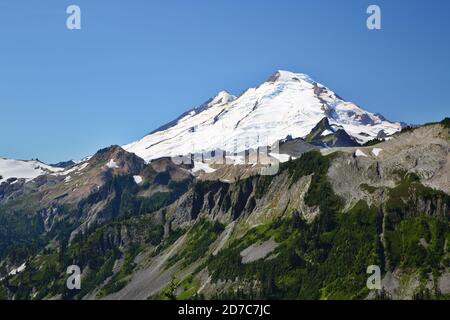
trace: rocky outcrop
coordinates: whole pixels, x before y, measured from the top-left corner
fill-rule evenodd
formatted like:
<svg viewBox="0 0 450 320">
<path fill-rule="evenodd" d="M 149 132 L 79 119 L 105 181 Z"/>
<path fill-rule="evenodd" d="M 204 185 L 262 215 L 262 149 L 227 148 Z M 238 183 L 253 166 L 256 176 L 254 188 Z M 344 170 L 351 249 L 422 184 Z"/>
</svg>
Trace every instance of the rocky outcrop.
<svg viewBox="0 0 450 320">
<path fill-rule="evenodd" d="M 344 129 L 337 127 L 331 126 L 327 117 L 325 117 L 317 124 L 305 138 L 305 141 L 315 146 L 331 148 L 332 147 L 342 147 L 359 146 L 359 143 L 347 133 Z"/>
</svg>

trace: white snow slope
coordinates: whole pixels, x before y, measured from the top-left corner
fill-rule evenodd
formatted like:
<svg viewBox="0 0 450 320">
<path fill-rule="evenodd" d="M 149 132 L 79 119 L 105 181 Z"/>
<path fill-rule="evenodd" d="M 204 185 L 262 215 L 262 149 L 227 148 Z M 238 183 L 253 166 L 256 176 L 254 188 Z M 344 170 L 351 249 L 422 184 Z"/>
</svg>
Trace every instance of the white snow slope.
<svg viewBox="0 0 450 320">
<path fill-rule="evenodd" d="M 220 149 L 237 152 L 256 147 L 269 145 L 290 135 L 294 138 L 305 137 L 322 118 L 328 117 L 330 124 L 342 126 L 347 133 L 363 143 L 375 138 L 382 129 L 388 136 L 402 129 L 401 123 L 387 121 L 380 115 L 365 111 L 353 103 L 344 101 L 328 88 L 314 81 L 308 75 L 279 70 L 267 81 L 255 88 L 250 88 L 237 98 L 224 91 L 199 108 L 194 108 L 175 121 L 133 143 L 123 146 L 125 150 L 134 153 L 147 161 L 165 156 L 177 156 Z"/>
<path fill-rule="evenodd" d="M 50 166 L 36 160 L 25 161 L 0 158 L 0 183 L 7 180 L 7 179 L 12 178 L 31 180 L 45 173 L 48 173 L 62 171 L 63 169 Z"/>
</svg>

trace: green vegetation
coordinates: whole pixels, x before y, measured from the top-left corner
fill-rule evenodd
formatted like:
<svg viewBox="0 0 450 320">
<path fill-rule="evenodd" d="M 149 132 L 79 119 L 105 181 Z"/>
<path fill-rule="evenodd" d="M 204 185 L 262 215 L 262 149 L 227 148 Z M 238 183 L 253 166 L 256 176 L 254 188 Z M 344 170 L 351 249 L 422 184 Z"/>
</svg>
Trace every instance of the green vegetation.
<svg viewBox="0 0 450 320">
<path fill-rule="evenodd" d="M 420 269 L 424 272 L 439 271 L 442 262 L 446 254 L 445 242 L 450 236 L 450 225 L 445 211 L 450 207 L 450 197 L 443 192 L 432 189 L 421 184 L 418 175 L 410 173 L 404 174 L 398 185 L 389 191 L 389 197 L 385 205 L 386 214 L 385 229 L 387 252 L 391 265 L 391 269 L 398 267 L 412 267 Z"/>
<path fill-rule="evenodd" d="M 448 117 L 446 118 L 440 122 L 444 127 L 450 129 L 450 118 Z"/>
<path fill-rule="evenodd" d="M 102 226 L 94 225 L 88 230 L 83 233 L 79 233 L 72 241 L 70 245 L 63 241 L 55 248 L 45 248 L 28 263 L 26 269 L 16 276 L 5 279 L 9 291 L 13 293 L 16 299 L 40 299 L 47 298 L 62 294 L 65 299 L 80 298 L 98 288 L 104 287 L 97 295 L 101 297 L 119 290 L 127 283 L 128 277 L 134 269 L 134 260 L 137 254 L 142 250 L 141 245 L 149 244 L 155 246 L 161 244 L 163 237 L 163 227 L 153 222 L 152 214 L 119 221 L 113 221 Z M 78 265 L 85 273 L 81 290 L 68 291 L 65 282 L 67 278 L 66 267 L 73 264 Z M 122 243 L 113 241 L 113 239 L 124 238 L 118 234 L 124 230 L 133 236 L 125 247 Z M 123 259 L 121 267 L 117 273 L 113 275 L 113 268 L 116 261 Z M 38 289 L 35 295 L 31 295 L 35 289 Z"/>
<path fill-rule="evenodd" d="M 29 206 L 36 202 L 35 195 L 27 195 L 7 202 L 6 204 L 0 205 L 0 261 L 4 259 L 13 265 L 20 265 L 30 257 L 37 254 L 52 240 L 62 240 L 68 237 L 76 225 L 69 219 L 54 221 L 53 224 L 54 229 L 48 232 L 45 232 L 44 220 L 45 210 Z M 61 216 L 71 216 L 76 215 L 76 211 L 66 206 L 54 206 L 51 210 Z"/>
<path fill-rule="evenodd" d="M 204 297 L 196 294 L 199 288 L 199 283 L 191 273 L 182 280 L 178 281 L 173 277 L 170 282 L 161 292 L 149 297 L 148 299 L 157 300 L 189 300 L 204 299 Z"/>
<path fill-rule="evenodd" d="M 96 259 L 97 265 L 92 264 L 90 271 L 87 276 L 83 280 L 83 284 L 79 293 L 79 296 L 82 297 L 92 291 L 97 287 L 102 286 L 106 279 L 112 275 L 112 270 L 116 259 L 120 253 L 116 250 L 112 250 L 112 252 L 109 252 L 106 256 Z M 68 293 L 66 294 L 73 295 Z"/>
<path fill-rule="evenodd" d="M 318 151 L 312 151 L 303 155 L 300 159 L 283 164 L 281 171 L 288 170 L 291 185 L 303 176 L 312 175 L 310 187 L 305 197 L 305 202 L 310 206 L 319 206 L 320 216 L 309 225 L 296 214 L 289 218 L 280 219 L 268 225 L 263 225 L 248 231 L 244 237 L 234 241 L 216 255 L 209 258 L 207 266 L 214 280 L 224 279 L 233 280 L 237 277 L 244 282 L 258 281 L 260 285 L 259 293 L 251 292 L 241 293 L 241 295 L 264 298 L 288 299 L 357 298 L 367 294 L 365 287 L 367 265 L 381 263 L 384 259 L 379 238 L 381 223 L 378 211 L 374 208 L 369 208 L 365 202 L 358 203 L 350 212 L 342 213 L 342 201 L 332 190 L 326 176 L 331 158 L 322 156 Z M 266 240 L 272 238 L 280 244 L 269 259 L 256 261 L 248 264 L 242 264 L 240 252 L 252 244 Z"/>
<path fill-rule="evenodd" d="M 251 230 L 241 239 L 235 241 L 228 247 L 220 251 L 217 256 L 211 256 L 207 264 L 214 280 L 234 280 L 239 276 L 239 281 L 246 282 L 257 280 L 260 284 L 260 291 L 256 296 L 260 298 L 288 299 L 351 298 L 360 298 L 368 293 L 365 288 L 367 266 L 373 264 L 382 264 L 381 244 L 377 235 L 380 222 L 376 208 L 370 208 L 363 202 L 359 202 L 350 212 L 343 214 L 337 214 L 335 227 L 331 230 L 325 231 L 319 220 L 308 224 L 297 216 L 287 219 L 280 219 L 269 225 L 261 226 Z M 271 255 L 269 259 L 256 261 L 248 264 L 242 264 L 240 252 L 253 243 L 271 238 L 280 244 Z M 256 292 L 247 292 L 243 297 L 255 296 Z"/>
<path fill-rule="evenodd" d="M 328 169 L 330 161 L 333 158 L 329 156 L 326 157 L 321 155 L 319 151 L 314 150 L 303 154 L 300 158 L 294 161 L 283 163 L 281 167 L 281 171 L 288 170 L 291 177 L 291 185 L 300 179 L 301 177 L 312 174 L 321 175 L 325 174 Z"/>
<path fill-rule="evenodd" d="M 301 158 L 295 161 L 285 163 L 281 170 L 287 169 L 291 176 L 291 185 L 301 177 L 312 174 L 311 184 L 305 198 L 305 202 L 308 206 L 312 207 L 316 206 L 320 208 L 320 214 L 318 218 L 320 226 L 326 231 L 334 227 L 335 221 L 335 215 L 340 209 L 343 203 L 343 201 L 333 192 L 332 187 L 327 178 L 327 174 L 330 163 L 335 155 L 322 156 L 319 151 L 313 151 L 303 154 Z"/>
<path fill-rule="evenodd" d="M 139 207 L 139 212 L 140 214 L 153 212 L 166 205 L 170 203 L 171 198 L 171 194 L 168 192 L 157 192 L 148 198 L 140 197 L 137 198 L 137 202 L 136 207 Z"/>
<path fill-rule="evenodd" d="M 361 146 L 365 146 L 364 147 L 376 145 L 380 143 L 386 141 L 383 139 L 374 138 L 374 139 L 368 141 Z"/>
<path fill-rule="evenodd" d="M 426 123 L 422 126 L 429 126 L 439 124 L 443 125 L 446 128 L 450 128 L 450 118 L 448 117 L 447 117 L 442 120 L 443 121 L 437 122 L 432 122 Z"/>
<path fill-rule="evenodd" d="M 44 230 L 44 226 L 43 219 L 38 215 L 29 216 L 23 212 L 17 211 L 10 214 L 2 214 L 0 211 L 0 257 L 9 256 L 13 261 L 18 262 L 27 258 L 31 254 L 35 253 L 44 243 L 44 239 L 40 237 Z"/>
<path fill-rule="evenodd" d="M 402 129 L 400 132 L 401 134 L 403 133 L 410 132 L 414 131 L 417 127 L 413 127 L 413 126 L 408 125 L 403 128 Z"/>
<path fill-rule="evenodd" d="M 164 239 L 163 239 L 152 254 L 152 258 L 153 257 L 159 254 L 168 248 L 176 242 L 181 236 L 185 234 L 186 230 L 187 229 L 179 228 L 174 231 L 172 230 L 169 231 L 169 235 Z"/>
<path fill-rule="evenodd" d="M 312 181 L 305 198 L 306 203 L 310 206 L 320 206 L 320 215 L 309 225 L 295 214 L 290 218 L 283 218 L 266 225 L 262 225 L 250 230 L 241 238 L 234 241 L 215 256 L 210 256 L 206 266 L 215 281 L 221 279 L 248 283 L 247 290 L 224 293 L 216 298 L 330 299 L 357 299 L 366 297 L 368 293 L 365 283 L 367 278 L 366 269 L 368 265 L 379 265 L 383 270 L 387 254 L 391 262 L 391 267 L 416 268 L 432 271 L 437 274 L 439 268 L 448 264 L 449 248 L 444 247 L 446 239 L 450 239 L 449 224 L 445 217 L 430 216 L 439 212 L 439 205 L 449 208 L 450 204 L 447 194 L 422 186 L 418 175 L 397 171 L 400 180 L 397 187 L 390 190 L 386 206 L 386 227 L 388 252 L 384 251 L 380 236 L 383 232 L 383 212 L 378 208 L 369 206 L 363 201 L 358 202 L 349 212 L 343 212 L 342 202 L 333 192 L 326 176 L 330 160 L 314 151 L 303 155 L 300 159 L 284 164 L 282 170 L 289 170 L 291 185 L 302 176 L 312 174 Z M 268 259 L 242 264 L 240 253 L 252 244 L 264 241 L 272 238 L 280 244 Z M 423 218 L 418 211 L 420 202 L 428 203 L 429 216 Z M 372 194 L 377 188 L 368 185 L 360 186 Z M 378 293 L 377 299 L 390 299 L 388 294 Z M 251 285 L 255 280 L 260 287 L 255 291 Z"/>
<path fill-rule="evenodd" d="M 189 231 L 187 237 L 187 241 L 184 247 L 175 255 L 169 259 L 168 266 L 171 266 L 178 261 L 183 260 L 183 266 L 187 266 L 201 258 L 208 252 L 210 246 L 224 230 L 224 226 L 220 223 L 216 221 L 212 222 L 204 218 L 200 218 Z"/>
<path fill-rule="evenodd" d="M 441 262 L 446 253 L 445 248 L 445 235 L 450 233 L 449 223 L 442 220 L 427 216 L 420 216 L 403 220 L 391 230 L 389 232 L 387 237 L 389 246 L 389 256 L 393 267 L 414 267 L 429 272 L 433 269 L 440 269 Z"/>
<path fill-rule="evenodd" d="M 7 300 L 8 298 L 8 293 L 5 287 L 1 284 L 0 285 L 0 300 Z"/>
<path fill-rule="evenodd" d="M 378 188 L 367 184 L 365 183 L 364 183 L 360 185 L 361 190 L 365 191 L 371 194 L 375 193 Z"/>
<path fill-rule="evenodd" d="M 255 198 L 257 199 L 261 199 L 267 192 L 273 179 L 274 178 L 270 175 L 266 175 L 268 176 L 259 176 L 256 184 L 255 191 Z"/>
<path fill-rule="evenodd" d="M 196 294 L 199 288 L 199 284 L 197 282 L 194 278 L 192 274 L 188 275 L 178 286 L 183 290 L 177 296 L 177 300 L 185 300 L 192 299 L 196 297 Z"/>
<path fill-rule="evenodd" d="M 136 266 L 134 261 L 140 250 L 139 246 L 135 245 L 132 245 L 128 252 L 125 254 L 124 261 L 120 269 L 107 283 L 100 291 L 97 295 L 97 297 L 101 298 L 105 296 L 118 291 L 122 289 L 128 282 L 129 278 L 128 278 L 132 273 Z"/>
<path fill-rule="evenodd" d="M 389 197 L 385 205 L 385 209 L 388 215 L 388 222 L 394 224 L 398 223 L 403 217 L 425 214 L 435 213 L 439 206 L 449 208 L 450 206 L 450 196 L 441 191 L 435 190 L 431 188 L 427 187 L 420 183 L 420 179 L 415 173 L 406 173 L 398 172 L 399 177 L 401 178 L 397 186 L 389 190 Z M 424 211 L 428 209 L 428 213 Z"/>
</svg>

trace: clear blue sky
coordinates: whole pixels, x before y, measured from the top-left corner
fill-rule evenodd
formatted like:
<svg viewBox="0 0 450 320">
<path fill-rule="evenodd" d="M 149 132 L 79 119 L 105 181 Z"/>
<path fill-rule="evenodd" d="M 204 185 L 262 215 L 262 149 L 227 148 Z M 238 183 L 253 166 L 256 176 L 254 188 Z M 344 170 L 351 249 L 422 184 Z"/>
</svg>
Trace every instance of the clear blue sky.
<svg viewBox="0 0 450 320">
<path fill-rule="evenodd" d="M 236 94 L 267 79 L 277 68 L 306 73 L 335 91 L 345 99 L 356 103 L 368 110 L 381 113 L 390 119 L 414 123 L 435 121 L 449 115 L 450 53 L 450 1 L 398 0 L 393 1 L 335 0 L 326 1 L 278 0 L 172 0 L 168 1 L 136 0 L 127 1 L 103 0 L 55 0 L 35 1 L 0 1 L 0 156 L 23 159 L 38 158 L 47 162 L 81 158 L 104 146 L 131 142 L 176 117 L 185 110 L 201 103 L 221 89 L 226 89 Z M 382 8 L 382 31 L 369 31 L 366 27 L 366 7 L 373 2 Z M 66 30 L 66 7 L 71 4 L 80 5 L 82 12 L 82 31 Z"/>
</svg>

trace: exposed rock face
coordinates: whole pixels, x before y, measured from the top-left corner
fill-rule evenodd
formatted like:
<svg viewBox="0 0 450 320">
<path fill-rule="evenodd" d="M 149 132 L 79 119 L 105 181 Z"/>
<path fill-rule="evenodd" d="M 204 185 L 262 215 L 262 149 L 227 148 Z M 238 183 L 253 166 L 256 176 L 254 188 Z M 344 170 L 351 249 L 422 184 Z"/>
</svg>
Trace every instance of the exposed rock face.
<svg viewBox="0 0 450 320">
<path fill-rule="evenodd" d="M 211 219 L 217 220 L 227 224 L 239 219 L 244 220 L 251 226 L 257 225 L 268 219 L 273 219 L 286 213 L 299 212 L 307 220 L 312 220 L 318 213 L 318 209 L 308 207 L 304 202 L 303 198 L 309 187 L 311 176 L 305 176 L 291 186 L 289 182 L 289 174 L 285 172 L 273 178 L 263 198 L 258 198 L 256 187 L 262 178 L 257 175 L 234 183 L 228 183 L 217 181 L 209 181 L 197 182 L 191 189 L 172 205 L 165 209 L 167 216 L 172 222 L 172 229 L 180 228 L 195 221 L 201 214 L 206 215 Z"/>
<path fill-rule="evenodd" d="M 13 178 L 15 179 L 9 179 L 5 182 L 0 183 L 0 203 L 4 200 L 9 199 L 13 199 L 15 195 L 16 195 L 20 194 L 25 181 L 24 179 L 17 179 Z"/>
<path fill-rule="evenodd" d="M 53 167 L 62 168 L 64 168 L 65 169 L 73 166 L 77 164 L 72 160 L 68 160 L 70 161 L 65 161 L 50 165 Z"/>
<path fill-rule="evenodd" d="M 312 144 L 311 144 L 300 138 L 295 139 L 289 138 L 288 138 L 281 141 L 280 142 L 279 149 L 279 153 L 281 154 L 285 154 L 289 155 L 293 157 L 298 157 L 305 153 L 306 152 L 313 150 L 318 149 L 318 147 Z"/>
<path fill-rule="evenodd" d="M 88 161 L 91 166 L 105 166 L 112 170 L 114 174 L 118 175 L 123 173 L 130 174 L 138 174 L 142 170 L 146 163 L 140 158 L 133 154 L 127 152 L 118 146 L 114 146 L 100 150 Z M 108 165 L 111 161 L 115 163 L 115 167 L 108 167 Z"/>
<path fill-rule="evenodd" d="M 329 171 L 330 179 L 336 192 L 347 199 L 348 203 L 352 203 L 364 197 L 365 192 L 361 191 L 361 185 L 365 184 L 377 187 L 393 187 L 398 179 L 398 171 L 413 172 L 419 175 L 423 184 L 450 194 L 450 183 L 447 176 L 450 168 L 450 151 L 449 132 L 439 125 L 420 127 L 411 132 L 406 132 L 389 140 L 370 147 L 346 148 L 340 149 L 341 153 L 333 163 Z M 354 153 L 357 149 L 362 150 L 369 157 L 355 157 Z M 332 150 L 323 150 L 323 154 L 328 154 Z M 377 200 L 382 201 L 382 197 Z M 375 196 L 372 200 L 376 200 Z"/>
<path fill-rule="evenodd" d="M 271 239 L 259 244 L 253 244 L 241 252 L 240 254 L 242 258 L 242 263 L 245 264 L 253 262 L 262 259 L 266 258 L 278 245 L 273 239 Z"/>
<path fill-rule="evenodd" d="M 334 126 L 334 127 L 330 125 L 327 117 L 325 117 L 317 124 L 305 138 L 306 141 L 313 145 L 330 148 L 331 147 L 340 147 L 359 146 L 359 143 L 347 133 L 344 129 Z"/>
</svg>

